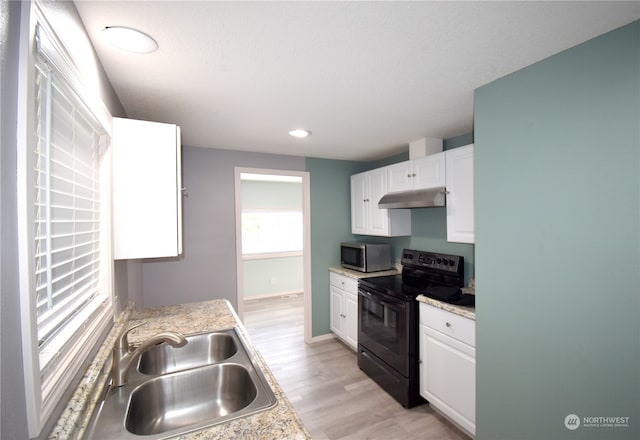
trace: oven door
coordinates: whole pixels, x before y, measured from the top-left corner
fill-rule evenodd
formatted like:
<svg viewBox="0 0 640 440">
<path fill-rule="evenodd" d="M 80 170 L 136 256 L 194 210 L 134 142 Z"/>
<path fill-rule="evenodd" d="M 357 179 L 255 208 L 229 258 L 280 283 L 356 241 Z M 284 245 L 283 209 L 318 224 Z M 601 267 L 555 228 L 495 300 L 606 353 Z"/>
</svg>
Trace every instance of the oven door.
<svg viewBox="0 0 640 440">
<path fill-rule="evenodd" d="M 377 291 L 361 286 L 358 291 L 358 343 L 367 349 L 403 376 L 409 377 L 409 354 L 410 348 L 408 344 L 408 316 L 409 304 L 405 301 Z"/>
</svg>

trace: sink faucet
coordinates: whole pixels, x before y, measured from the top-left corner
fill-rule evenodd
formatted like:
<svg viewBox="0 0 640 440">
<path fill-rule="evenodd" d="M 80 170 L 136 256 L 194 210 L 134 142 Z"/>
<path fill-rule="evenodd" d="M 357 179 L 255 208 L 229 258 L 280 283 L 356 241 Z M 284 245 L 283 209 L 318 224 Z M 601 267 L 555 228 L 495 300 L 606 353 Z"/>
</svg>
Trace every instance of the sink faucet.
<svg viewBox="0 0 640 440">
<path fill-rule="evenodd" d="M 154 345 L 166 342 L 175 347 L 179 347 L 184 346 L 188 342 L 182 334 L 178 332 L 168 331 L 159 333 L 149 338 L 136 347 L 128 343 L 128 334 L 134 329 L 145 324 L 144 322 L 127 327 L 117 339 L 114 345 L 113 350 L 112 379 L 112 386 L 119 387 L 127 383 L 129 369 L 133 362 L 146 350 Z"/>
</svg>

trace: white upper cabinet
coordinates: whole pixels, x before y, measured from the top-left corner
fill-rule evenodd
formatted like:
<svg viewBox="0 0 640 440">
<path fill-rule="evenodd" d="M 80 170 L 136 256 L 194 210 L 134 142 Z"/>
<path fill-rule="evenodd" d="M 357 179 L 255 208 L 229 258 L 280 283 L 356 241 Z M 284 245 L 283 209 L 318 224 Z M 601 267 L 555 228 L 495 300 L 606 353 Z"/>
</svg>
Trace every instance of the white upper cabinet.
<svg viewBox="0 0 640 440">
<path fill-rule="evenodd" d="M 378 202 L 387 191 L 387 171 L 386 167 L 351 176 L 351 210 L 352 234 L 383 236 L 402 236 L 411 234 L 411 211 L 406 209 L 378 209 Z"/>
<path fill-rule="evenodd" d="M 418 189 L 425 189 L 445 186 L 445 157 L 444 153 L 438 153 L 388 166 L 386 166 L 388 183 L 387 189 L 387 193 L 406 191 Z"/>
<path fill-rule="evenodd" d="M 368 220 L 369 216 L 368 211 L 369 206 L 368 199 L 368 177 L 366 173 L 363 173 L 351 176 L 351 211 L 352 233 L 357 234 L 364 234 L 368 232 L 369 228 Z"/>
<path fill-rule="evenodd" d="M 475 242 L 474 195 L 474 144 L 445 151 L 447 202 L 447 241 L 452 242 L 471 243 Z"/>
<path fill-rule="evenodd" d="M 174 257 L 182 254 L 182 193 L 180 129 L 177 125 L 118 118 L 114 118 L 112 142 L 113 158 L 113 183 L 114 259 L 131 259 L 165 257 Z"/>
</svg>

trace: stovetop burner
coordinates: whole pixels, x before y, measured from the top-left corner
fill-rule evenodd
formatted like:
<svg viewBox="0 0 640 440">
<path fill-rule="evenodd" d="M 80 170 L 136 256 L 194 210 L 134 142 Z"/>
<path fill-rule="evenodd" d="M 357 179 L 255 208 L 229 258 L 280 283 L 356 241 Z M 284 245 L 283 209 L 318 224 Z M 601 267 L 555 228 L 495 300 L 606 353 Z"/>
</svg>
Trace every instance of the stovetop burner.
<svg viewBox="0 0 640 440">
<path fill-rule="evenodd" d="M 475 297 L 471 295 L 463 295 L 460 288 L 464 285 L 464 258 L 460 256 L 405 249 L 402 254 L 401 262 L 403 266 L 402 275 L 380 276 L 360 279 L 363 285 L 383 292 L 389 295 L 408 300 L 414 299 L 417 295 L 423 295 L 455 304 L 466 305 L 473 305 Z"/>
</svg>

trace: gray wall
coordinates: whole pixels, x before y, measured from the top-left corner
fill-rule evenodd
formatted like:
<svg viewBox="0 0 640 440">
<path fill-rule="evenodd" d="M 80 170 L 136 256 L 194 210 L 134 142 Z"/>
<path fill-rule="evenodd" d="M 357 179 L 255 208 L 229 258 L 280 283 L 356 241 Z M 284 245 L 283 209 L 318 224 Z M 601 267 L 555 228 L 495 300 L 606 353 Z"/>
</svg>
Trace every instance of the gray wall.
<svg viewBox="0 0 640 440">
<path fill-rule="evenodd" d="M 0 171 L 1 175 L 0 232 L 2 246 L 0 265 L 0 289 L 1 384 L 0 392 L 1 416 L 0 438 L 5 439 L 27 439 L 27 426 L 22 359 L 18 272 L 17 213 L 16 193 L 17 189 L 16 172 L 17 137 L 18 71 L 20 27 L 22 2 L 4 1 L 0 3 L 0 37 L 2 77 L 0 126 L 1 138 Z M 57 26 L 59 18 L 65 20 L 63 37 L 72 38 L 88 38 L 72 2 L 61 2 L 56 4 L 46 3 L 47 11 L 56 10 L 49 18 L 56 30 L 62 30 L 62 26 Z M 124 116 L 124 111 L 98 63 L 101 87 L 99 91 L 113 115 Z M 74 54 L 90 59 L 98 60 L 93 53 Z M 126 301 L 126 292 L 121 292 L 124 296 L 122 301 Z"/>
<path fill-rule="evenodd" d="M 526 68 L 478 89 L 475 93 L 477 314 L 477 439 L 640 439 L 640 22 L 636 22 Z M 584 417 L 629 417 L 629 427 L 608 428 L 584 426 Z M 572 413 L 581 418 L 582 426 L 572 432 L 565 427 L 564 418 Z"/>
<path fill-rule="evenodd" d="M 239 167 L 300 171 L 304 171 L 304 158 L 201 148 L 185 146 L 183 150 L 183 180 L 189 196 L 184 199 L 183 227 L 184 251 L 183 256 L 175 259 L 145 260 L 142 269 L 144 307 L 204 301 L 214 299 L 227 299 L 237 308 L 235 193 L 234 168 Z"/>
</svg>

